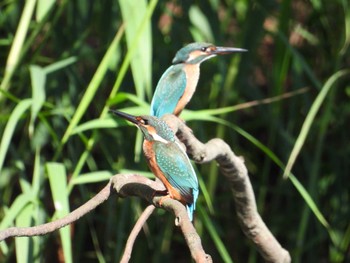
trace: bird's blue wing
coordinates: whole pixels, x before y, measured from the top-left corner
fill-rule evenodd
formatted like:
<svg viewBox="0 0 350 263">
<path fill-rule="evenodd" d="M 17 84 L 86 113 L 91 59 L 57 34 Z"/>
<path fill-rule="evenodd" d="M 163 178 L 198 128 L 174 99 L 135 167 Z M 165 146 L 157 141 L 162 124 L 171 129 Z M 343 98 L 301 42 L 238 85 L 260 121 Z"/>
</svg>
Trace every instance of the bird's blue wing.
<svg viewBox="0 0 350 263">
<path fill-rule="evenodd" d="M 198 181 L 196 175 L 192 166 L 185 152 L 176 143 L 170 142 L 166 144 L 161 142 L 157 142 L 152 146 L 155 147 L 156 159 L 158 165 L 160 169 L 163 173 L 171 185 L 179 191 L 181 195 L 188 204 L 194 204 L 198 196 Z"/>
<path fill-rule="evenodd" d="M 161 118 L 160 117 L 166 114 L 172 114 L 174 111 L 178 102 L 183 95 L 186 87 L 186 75 L 183 69 L 183 65 L 179 64 L 180 65 L 174 65 L 168 68 L 162 76 L 158 83 L 152 99 L 151 106 L 151 115 Z"/>
</svg>

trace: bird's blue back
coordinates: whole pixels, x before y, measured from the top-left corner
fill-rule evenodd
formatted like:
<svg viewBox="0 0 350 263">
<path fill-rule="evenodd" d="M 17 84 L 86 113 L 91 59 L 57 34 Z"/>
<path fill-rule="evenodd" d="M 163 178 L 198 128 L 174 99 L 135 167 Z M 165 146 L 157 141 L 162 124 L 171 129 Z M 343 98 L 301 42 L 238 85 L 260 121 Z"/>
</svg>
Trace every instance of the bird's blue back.
<svg viewBox="0 0 350 263">
<path fill-rule="evenodd" d="M 169 67 L 162 76 L 157 85 L 151 104 L 151 110 L 150 114 L 159 118 L 166 114 L 172 114 L 175 109 L 177 104 L 184 93 L 186 86 L 186 75 L 183 69 L 183 64 L 178 64 Z"/>
<path fill-rule="evenodd" d="M 198 181 L 196 175 L 192 166 L 189 159 L 184 151 L 180 147 L 176 142 L 163 143 L 161 142 L 155 142 L 153 146 L 156 156 L 156 160 L 159 167 L 162 172 L 171 185 L 178 190 L 186 202 L 187 211 L 191 221 L 193 217 L 193 212 L 195 208 L 195 204 L 198 197 L 199 192 Z"/>
</svg>

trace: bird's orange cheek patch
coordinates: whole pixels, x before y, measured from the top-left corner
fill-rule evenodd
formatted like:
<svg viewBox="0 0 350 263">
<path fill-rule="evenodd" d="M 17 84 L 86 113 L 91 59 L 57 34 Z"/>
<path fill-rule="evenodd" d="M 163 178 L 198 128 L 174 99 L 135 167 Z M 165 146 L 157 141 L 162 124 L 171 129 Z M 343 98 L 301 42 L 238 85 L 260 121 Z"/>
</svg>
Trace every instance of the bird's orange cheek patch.
<svg viewBox="0 0 350 263">
<path fill-rule="evenodd" d="M 190 61 L 206 53 L 198 50 L 196 50 L 190 53 L 188 61 Z"/>
<path fill-rule="evenodd" d="M 153 135 L 157 133 L 154 127 L 150 126 L 147 126 L 147 129 L 150 134 Z"/>
</svg>

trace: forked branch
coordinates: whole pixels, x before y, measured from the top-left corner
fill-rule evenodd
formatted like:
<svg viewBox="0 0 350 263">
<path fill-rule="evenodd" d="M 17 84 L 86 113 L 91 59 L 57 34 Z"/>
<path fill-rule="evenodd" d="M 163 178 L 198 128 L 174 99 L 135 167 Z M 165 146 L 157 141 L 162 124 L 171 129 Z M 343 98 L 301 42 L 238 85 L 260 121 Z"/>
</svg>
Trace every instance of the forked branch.
<svg viewBox="0 0 350 263">
<path fill-rule="evenodd" d="M 218 164 L 222 174 L 226 177 L 230 184 L 236 208 L 236 213 L 243 231 L 248 238 L 252 241 L 266 262 L 280 262 L 287 263 L 291 262 L 291 258 L 289 252 L 282 247 L 267 227 L 263 221 L 257 210 L 255 196 L 253 190 L 243 158 L 235 155 L 229 146 L 223 140 L 216 138 L 211 140 L 204 144 L 197 139 L 193 134 L 192 130 L 180 119 L 173 115 L 166 115 L 163 118 L 173 130 L 181 142 L 185 145 L 187 152 L 193 159 L 196 163 L 206 163 L 215 160 Z"/>
<path fill-rule="evenodd" d="M 186 209 L 180 202 L 169 198 L 163 199 L 161 203 L 160 202 L 162 198 L 159 196 L 155 196 L 155 191 L 164 191 L 165 189 L 163 184 L 158 181 L 154 181 L 139 175 L 131 174 L 119 174 L 112 177 L 109 182 L 99 193 L 84 204 L 70 213 L 66 216 L 62 218 L 42 225 L 30 227 L 13 227 L 0 231 L 0 242 L 10 237 L 25 237 L 44 235 L 59 229 L 76 221 L 83 216 L 94 209 L 109 198 L 114 193 L 121 197 L 136 196 L 140 197 L 157 207 L 162 207 L 167 210 L 172 212 L 175 216 L 176 220 L 176 224 L 180 227 L 182 231 L 193 258 L 197 262 L 212 262 L 211 257 L 205 253 L 201 243 L 201 240 L 194 228 L 188 217 Z"/>
</svg>

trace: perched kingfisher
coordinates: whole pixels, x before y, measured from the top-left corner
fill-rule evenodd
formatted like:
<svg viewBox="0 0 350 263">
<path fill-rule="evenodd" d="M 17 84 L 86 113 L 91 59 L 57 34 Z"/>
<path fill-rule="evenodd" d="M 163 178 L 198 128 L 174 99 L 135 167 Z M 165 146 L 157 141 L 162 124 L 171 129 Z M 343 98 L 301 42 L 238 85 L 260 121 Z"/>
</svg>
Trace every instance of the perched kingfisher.
<svg viewBox="0 0 350 263">
<path fill-rule="evenodd" d="M 151 115 L 159 118 L 165 114 L 174 114 L 178 116 L 190 100 L 195 91 L 198 82 L 200 71 L 200 65 L 202 62 L 218 55 L 234 53 L 235 52 L 245 52 L 245 49 L 229 47 L 219 47 L 209 43 L 196 43 L 198 42 L 189 44 L 178 51 L 175 56 L 172 62 L 173 65 L 169 67 L 161 77 L 157 85 L 151 104 Z"/>
<path fill-rule="evenodd" d="M 166 187 L 169 197 L 178 200 L 186 206 L 190 220 L 192 221 L 195 208 L 195 204 L 198 197 L 199 191 L 198 181 L 194 170 L 186 153 L 176 141 L 174 133 L 166 123 L 158 118 L 153 116 L 134 116 L 115 110 L 109 110 L 113 113 L 135 124 L 142 132 L 144 136 L 143 150 L 149 166 L 151 170 L 162 182 Z"/>
</svg>

